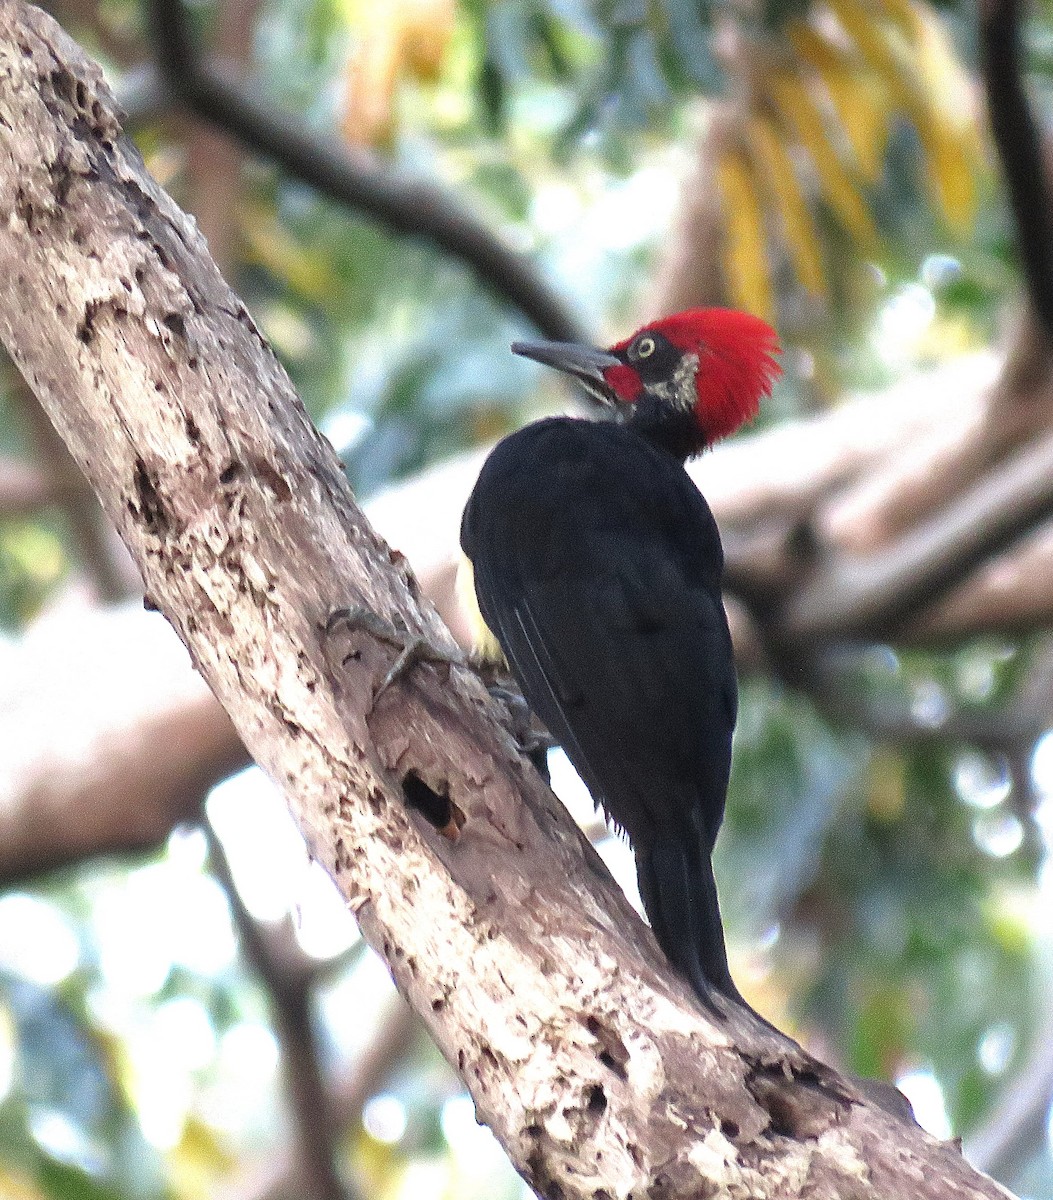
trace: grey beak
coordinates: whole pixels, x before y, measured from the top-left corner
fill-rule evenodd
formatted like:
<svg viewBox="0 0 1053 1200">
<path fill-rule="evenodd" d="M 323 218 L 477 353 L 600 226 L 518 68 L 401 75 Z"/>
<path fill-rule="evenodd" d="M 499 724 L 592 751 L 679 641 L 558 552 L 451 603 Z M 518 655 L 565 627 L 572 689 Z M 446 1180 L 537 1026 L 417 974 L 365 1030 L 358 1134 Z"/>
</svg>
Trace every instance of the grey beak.
<svg viewBox="0 0 1053 1200">
<path fill-rule="evenodd" d="M 607 369 L 619 365 L 621 360 L 606 351 L 567 343 L 538 341 L 534 342 L 514 342 L 511 347 L 513 353 L 531 359 L 574 377 L 582 383 L 591 396 L 608 405 L 617 404 L 617 398 L 605 380 L 603 372 Z"/>
</svg>

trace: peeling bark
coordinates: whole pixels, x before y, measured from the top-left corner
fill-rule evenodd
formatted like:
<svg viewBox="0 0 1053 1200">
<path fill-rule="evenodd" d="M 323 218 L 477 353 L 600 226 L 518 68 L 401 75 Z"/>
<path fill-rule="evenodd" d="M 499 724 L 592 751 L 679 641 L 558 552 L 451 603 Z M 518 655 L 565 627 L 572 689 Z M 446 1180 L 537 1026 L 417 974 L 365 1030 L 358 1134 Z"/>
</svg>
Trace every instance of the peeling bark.
<svg viewBox="0 0 1053 1200">
<path fill-rule="evenodd" d="M 285 376 L 242 305 L 224 286 L 194 226 L 146 175 L 98 71 L 46 16 L 16 0 L 0 0 L 0 333 L 137 559 L 150 598 L 167 615 L 254 756 L 284 789 L 314 854 L 332 874 L 362 925 L 526 1180 L 543 1196 L 567 1200 L 627 1197 L 994 1198 L 1003 1191 L 965 1165 L 957 1150 L 876 1110 L 831 1071 L 739 1011 L 716 1017 L 699 1009 L 568 817 L 512 743 L 477 679 L 460 665 L 417 665 L 373 702 L 373 691 L 397 652 L 386 638 L 347 626 L 328 639 L 322 630 L 333 608 L 359 604 L 453 652 L 454 642 L 419 596 L 404 561 L 381 543 L 356 510 L 332 448 L 312 429 Z M 463 833 L 451 842 L 406 803 L 405 782 L 413 774 L 465 814 Z"/>
</svg>

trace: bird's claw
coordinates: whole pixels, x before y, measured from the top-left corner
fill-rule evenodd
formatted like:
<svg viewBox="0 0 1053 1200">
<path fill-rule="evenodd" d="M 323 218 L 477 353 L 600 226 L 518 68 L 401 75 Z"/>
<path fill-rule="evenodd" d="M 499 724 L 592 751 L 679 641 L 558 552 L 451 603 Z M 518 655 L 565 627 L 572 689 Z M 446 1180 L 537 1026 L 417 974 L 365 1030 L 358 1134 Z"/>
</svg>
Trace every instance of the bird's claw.
<svg viewBox="0 0 1053 1200">
<path fill-rule="evenodd" d="M 459 655 L 441 650 L 424 637 L 397 626 L 374 611 L 363 606 L 352 606 L 332 611 L 326 621 L 324 629 L 327 636 L 332 636 L 339 626 L 363 632 L 377 640 L 399 648 L 399 653 L 379 684 L 374 687 L 371 700 L 374 706 L 384 692 L 416 665 L 425 663 L 450 666 L 463 665 Z"/>
<path fill-rule="evenodd" d="M 558 744 L 548 731 L 540 726 L 525 699 L 518 691 L 500 684 L 488 685 L 488 691 L 492 698 L 502 704 L 509 715 L 509 725 L 510 731 L 521 753 L 528 757 L 545 780 L 549 783 L 549 773 L 547 763 L 547 752 Z"/>
</svg>

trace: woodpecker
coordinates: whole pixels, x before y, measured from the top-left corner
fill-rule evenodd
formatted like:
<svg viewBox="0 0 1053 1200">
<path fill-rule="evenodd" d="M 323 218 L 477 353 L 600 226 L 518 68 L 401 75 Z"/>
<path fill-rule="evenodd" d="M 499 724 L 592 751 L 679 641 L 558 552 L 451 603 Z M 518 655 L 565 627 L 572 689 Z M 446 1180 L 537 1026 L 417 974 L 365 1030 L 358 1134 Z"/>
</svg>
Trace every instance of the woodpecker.
<svg viewBox="0 0 1053 1200">
<path fill-rule="evenodd" d="M 717 993 L 744 1004 L 729 972 L 711 857 L 724 810 L 737 708 L 737 685 L 731 640 L 721 594 L 723 551 L 714 515 L 683 467 L 685 462 L 754 417 L 778 374 L 776 334 L 763 320 L 741 312 L 714 308 L 686 311 L 651 323 L 606 350 L 552 342 L 514 343 L 512 351 L 575 377 L 600 404 L 605 420 L 559 416 L 538 421 L 503 439 L 487 458 L 464 512 L 460 535 L 480 614 L 499 645 L 528 703 L 568 756 L 610 822 L 626 834 L 635 853 L 641 899 L 659 945 L 710 1008 Z"/>
</svg>

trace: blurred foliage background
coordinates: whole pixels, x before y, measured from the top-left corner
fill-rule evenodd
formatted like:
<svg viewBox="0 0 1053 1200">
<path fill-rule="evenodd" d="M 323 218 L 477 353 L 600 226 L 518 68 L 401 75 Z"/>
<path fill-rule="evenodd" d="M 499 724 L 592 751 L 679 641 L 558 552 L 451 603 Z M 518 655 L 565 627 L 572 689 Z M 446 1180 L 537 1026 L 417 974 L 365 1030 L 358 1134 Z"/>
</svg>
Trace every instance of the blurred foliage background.
<svg viewBox="0 0 1053 1200">
<path fill-rule="evenodd" d="M 724 299 L 770 317 L 783 336 L 785 377 L 762 422 L 787 422 L 996 341 L 1021 296 L 1011 225 L 978 117 L 977 42 L 972 5 L 911 0 L 386 0 L 200 0 L 189 7 L 197 39 L 236 60 L 258 94 L 357 159 L 442 183 L 501 240 L 531 259 L 599 340 L 622 334 L 655 307 Z M 452 1073 L 414 1026 L 266 782 L 250 769 L 212 790 L 202 823 L 181 824 L 160 848 L 9 881 L 0 899 L 0 1198 L 336 1195 L 501 1200 L 524 1191 Z M 858 694 L 907 714 L 910 736 L 889 736 L 760 670 L 745 680 L 732 790 L 717 862 L 738 977 L 757 1007 L 837 1063 L 900 1082 L 933 1132 L 983 1140 L 992 1121 L 1017 1120 L 1022 1135 L 997 1174 L 1021 1195 L 1053 1199 L 1049 1085 L 1023 1116 L 1005 1117 L 1004 1105 L 1049 1057 L 1053 740 L 1041 730 L 1013 742 L 941 733 L 941 712 L 966 712 L 976 728 L 1006 709 L 1047 650 L 1041 635 L 975 638 L 939 652 L 875 646 L 852 664 Z M 218 260 L 288 368 L 314 418 L 339 448 L 362 498 L 560 404 L 558 390 L 506 347 L 533 330 L 518 309 L 447 253 L 339 205 L 162 104 L 133 111 L 148 167 L 202 222 Z M 68 504 L 0 512 L 0 675 L 27 628 L 87 581 L 103 596 L 122 590 L 96 575 Z M 128 91 L 151 58 L 148 15 L 138 0 L 73 0 L 47 6 Z M 280 1074 L 281 1053 L 311 1057 L 333 1094 L 336 1175 L 306 1181 L 292 1160 L 302 1088 Z M 298 946 L 303 1031 L 282 1030 L 265 947 L 246 945 L 259 930 Z M 42 443 L 10 369 L 0 391 L 0 453 L 9 464 L 35 462 Z M 1026 28 L 1032 89 L 1044 113 L 1053 63 L 1053 7 L 1038 4 Z M 584 822 L 590 807 L 564 765 L 554 761 L 555 782 Z M 625 848 L 607 838 L 602 849 L 631 889 Z"/>
</svg>

